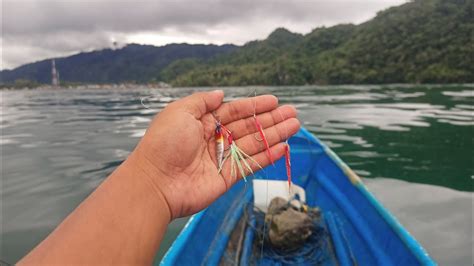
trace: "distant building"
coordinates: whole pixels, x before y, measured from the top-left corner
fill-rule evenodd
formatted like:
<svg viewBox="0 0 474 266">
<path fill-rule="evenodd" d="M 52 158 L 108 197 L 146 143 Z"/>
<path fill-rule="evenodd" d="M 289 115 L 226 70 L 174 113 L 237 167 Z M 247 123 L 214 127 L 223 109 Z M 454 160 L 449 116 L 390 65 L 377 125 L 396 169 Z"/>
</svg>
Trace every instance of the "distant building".
<svg viewBox="0 0 474 266">
<path fill-rule="evenodd" d="M 55 64 L 55 60 L 53 58 L 52 60 L 52 68 L 51 72 L 52 78 L 52 86 L 57 87 L 59 86 L 59 73 L 56 68 Z"/>
</svg>

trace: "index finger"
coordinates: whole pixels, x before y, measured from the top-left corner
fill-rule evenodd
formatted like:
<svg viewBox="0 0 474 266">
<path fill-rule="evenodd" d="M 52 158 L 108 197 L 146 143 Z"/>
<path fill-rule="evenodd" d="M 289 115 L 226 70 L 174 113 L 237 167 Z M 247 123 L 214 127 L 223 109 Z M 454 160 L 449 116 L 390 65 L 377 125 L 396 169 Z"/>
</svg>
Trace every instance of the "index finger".
<svg viewBox="0 0 474 266">
<path fill-rule="evenodd" d="M 273 95 L 263 95 L 259 96 L 236 100 L 222 104 L 215 112 L 216 118 L 218 118 L 222 124 L 227 124 L 231 122 L 252 116 L 254 113 L 258 114 L 270 111 L 278 107 L 278 98 Z"/>
</svg>

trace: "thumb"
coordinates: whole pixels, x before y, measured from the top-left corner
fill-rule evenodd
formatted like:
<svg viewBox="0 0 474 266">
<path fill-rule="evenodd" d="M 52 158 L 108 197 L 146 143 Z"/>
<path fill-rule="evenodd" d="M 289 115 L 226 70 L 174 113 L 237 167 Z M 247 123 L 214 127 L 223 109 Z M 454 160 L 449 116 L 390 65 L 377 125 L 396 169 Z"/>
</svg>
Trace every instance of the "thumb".
<svg viewBox="0 0 474 266">
<path fill-rule="evenodd" d="M 221 90 L 216 90 L 208 92 L 201 92 L 195 93 L 180 100 L 181 104 L 182 104 L 183 108 L 192 114 L 198 119 L 202 117 L 205 113 L 211 112 L 218 108 L 221 104 L 223 100 L 224 96 L 224 92 Z"/>
</svg>

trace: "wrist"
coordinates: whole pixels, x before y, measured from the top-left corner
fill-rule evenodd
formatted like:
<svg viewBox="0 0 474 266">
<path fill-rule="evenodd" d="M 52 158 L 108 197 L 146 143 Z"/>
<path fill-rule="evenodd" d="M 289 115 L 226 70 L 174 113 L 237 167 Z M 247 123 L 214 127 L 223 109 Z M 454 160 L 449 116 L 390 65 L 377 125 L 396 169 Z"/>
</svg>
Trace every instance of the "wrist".
<svg viewBox="0 0 474 266">
<path fill-rule="evenodd" d="M 161 186 L 156 181 L 157 179 L 161 179 L 165 176 L 158 169 L 149 163 L 148 159 L 141 154 L 135 150 L 128 157 L 121 165 L 121 169 L 124 173 L 135 181 L 141 184 L 144 193 L 150 193 L 156 201 L 165 212 L 168 221 L 171 222 L 174 217 L 172 212 L 171 207 L 165 195 L 166 195 L 164 191 L 165 187 Z"/>
</svg>

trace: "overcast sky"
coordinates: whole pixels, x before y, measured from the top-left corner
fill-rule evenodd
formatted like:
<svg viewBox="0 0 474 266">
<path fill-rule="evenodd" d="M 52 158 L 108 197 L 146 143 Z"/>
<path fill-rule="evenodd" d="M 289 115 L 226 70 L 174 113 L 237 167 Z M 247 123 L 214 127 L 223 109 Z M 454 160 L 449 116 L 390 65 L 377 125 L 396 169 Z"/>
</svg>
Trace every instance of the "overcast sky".
<svg viewBox="0 0 474 266">
<path fill-rule="evenodd" d="M 307 33 L 316 27 L 333 25 L 341 23 L 359 23 L 374 17 L 377 11 L 406 2 L 405 0 L 240 0 L 67 0 L 1 0 L 2 15 L 1 26 L 1 39 L 2 69 L 13 68 L 23 64 L 47 58 L 69 55 L 82 51 L 88 51 L 112 46 L 113 41 L 123 44 L 132 42 L 146 44 L 162 45 L 176 42 L 222 44 L 227 43 L 240 44 L 257 39 L 263 39 L 277 27 L 284 27 L 297 33 Z"/>
</svg>

